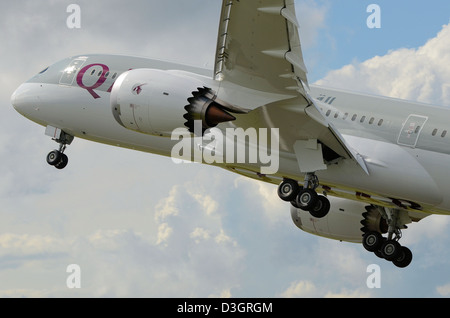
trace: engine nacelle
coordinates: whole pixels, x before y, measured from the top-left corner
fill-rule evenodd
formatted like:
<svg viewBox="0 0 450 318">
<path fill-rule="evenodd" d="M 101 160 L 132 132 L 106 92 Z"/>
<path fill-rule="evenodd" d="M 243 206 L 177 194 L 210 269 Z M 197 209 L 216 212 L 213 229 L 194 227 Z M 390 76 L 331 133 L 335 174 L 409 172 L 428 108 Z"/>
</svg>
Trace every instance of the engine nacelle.
<svg viewBox="0 0 450 318">
<path fill-rule="evenodd" d="M 357 243 L 361 243 L 364 233 L 368 231 L 377 231 L 381 233 L 386 233 L 387 229 L 386 221 L 382 217 L 377 208 L 373 206 L 369 206 L 365 203 L 344 199 L 332 197 L 328 197 L 331 204 L 330 212 L 323 218 L 318 219 L 311 216 L 309 212 L 291 206 L 291 216 L 294 223 L 297 227 L 309 233 L 328 238 L 337 240 Z"/>
<path fill-rule="evenodd" d="M 136 69 L 123 73 L 116 81 L 112 89 L 110 99 L 113 115 L 118 123 L 128 129 L 147 134 L 170 137 L 175 129 L 185 127 L 194 133 L 194 121 L 201 121 L 200 133 L 220 123 L 235 120 L 234 116 L 229 113 L 239 111 L 224 102 L 216 100 L 216 94 L 213 89 L 205 87 L 205 83 L 186 72 L 178 71 L 168 71 L 152 69 Z"/>
<path fill-rule="evenodd" d="M 143 133 L 164 136 L 170 136 L 173 130 L 180 127 L 184 127 L 185 120 L 183 116 L 187 111 L 183 108 L 188 104 L 187 99 L 197 87 L 201 87 L 205 84 L 194 78 L 180 75 L 174 72 L 151 69 L 134 69 L 122 74 L 115 82 L 111 92 L 111 105 L 114 116 L 117 122 L 126 128 Z"/>
</svg>

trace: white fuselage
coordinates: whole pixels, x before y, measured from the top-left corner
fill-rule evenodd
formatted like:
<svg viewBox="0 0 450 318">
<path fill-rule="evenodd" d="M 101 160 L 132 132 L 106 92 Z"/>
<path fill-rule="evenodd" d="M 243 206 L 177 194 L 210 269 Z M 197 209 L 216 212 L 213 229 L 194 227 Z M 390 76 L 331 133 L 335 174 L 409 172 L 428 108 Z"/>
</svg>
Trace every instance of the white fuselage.
<svg viewBox="0 0 450 318">
<path fill-rule="evenodd" d="M 329 194 L 341 197 L 375 203 L 379 205 L 404 204 L 422 212 L 450 214 L 449 178 L 450 164 L 450 109 L 380 97 L 371 96 L 313 86 L 309 94 L 316 99 L 325 118 L 337 128 L 351 147 L 364 158 L 369 175 L 351 159 L 339 160 L 329 165 L 326 170 L 317 172 L 322 186 L 326 188 Z M 98 142 L 166 156 L 170 156 L 175 142 L 169 138 L 141 133 L 127 129 L 118 124 L 113 115 L 110 104 L 111 88 L 120 74 L 130 69 L 145 68 L 168 70 L 180 70 L 191 73 L 192 77 L 215 89 L 220 85 L 212 79 L 210 71 L 170 63 L 131 57 L 93 55 L 67 59 L 57 63 L 20 86 L 12 96 L 12 103 L 18 112 L 41 125 L 57 127 L 76 137 Z M 256 164 L 217 164 L 226 169 L 268 182 L 277 183 L 285 177 L 301 180 L 302 174 L 299 169 L 296 156 L 292 152 L 281 149 L 278 173 L 262 177 Z"/>
</svg>

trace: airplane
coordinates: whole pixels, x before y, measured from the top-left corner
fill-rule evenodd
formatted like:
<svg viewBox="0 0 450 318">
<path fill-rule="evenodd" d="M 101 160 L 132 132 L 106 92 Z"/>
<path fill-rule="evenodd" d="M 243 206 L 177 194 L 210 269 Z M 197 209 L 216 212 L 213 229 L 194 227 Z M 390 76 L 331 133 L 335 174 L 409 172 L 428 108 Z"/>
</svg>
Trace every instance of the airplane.
<svg viewBox="0 0 450 318">
<path fill-rule="evenodd" d="M 34 122 L 45 127 L 45 133 L 58 143 L 59 148 L 50 152 L 45 160 L 57 169 L 64 169 L 68 163 L 66 148 L 77 138 L 184 160 L 182 153 L 172 151 L 184 140 L 193 153 L 212 147 L 215 156 L 230 159 L 204 162 L 250 178 L 276 185 L 279 198 L 289 204 L 292 221 L 298 228 L 312 234 L 336 240 L 361 244 L 368 251 L 400 268 L 409 266 L 413 257 L 411 250 L 400 244 L 402 232 L 410 224 L 433 214 L 450 214 L 450 196 L 446 195 L 450 184 L 447 172 L 450 168 L 450 112 L 448 108 L 324 87 L 309 84 L 298 29 L 300 25 L 296 15 L 294 0 L 266 0 L 254 1 L 222 0 L 214 70 L 200 68 L 159 60 L 128 56 L 93 54 L 68 57 L 46 68 L 18 87 L 12 95 L 11 102 L 17 112 Z M 276 171 L 264 172 L 262 159 L 238 161 L 232 149 L 214 148 L 211 136 L 223 131 L 241 129 L 248 131 L 254 128 L 259 139 L 265 129 L 278 132 L 270 140 L 271 154 L 277 154 Z M 246 150 L 262 148 L 264 144 L 248 138 L 242 141 Z M 184 133 L 174 139 L 173 132 L 180 128 Z"/>
</svg>

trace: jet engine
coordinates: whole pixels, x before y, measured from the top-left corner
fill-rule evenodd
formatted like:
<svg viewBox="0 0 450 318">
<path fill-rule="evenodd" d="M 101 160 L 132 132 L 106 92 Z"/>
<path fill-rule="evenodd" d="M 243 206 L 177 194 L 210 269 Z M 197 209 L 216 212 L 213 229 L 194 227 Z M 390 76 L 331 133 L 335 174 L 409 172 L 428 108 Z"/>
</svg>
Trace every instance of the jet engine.
<svg viewBox="0 0 450 318">
<path fill-rule="evenodd" d="M 302 230 L 315 235 L 337 240 L 357 243 L 361 243 L 364 234 L 369 231 L 376 231 L 384 234 L 389 229 L 385 219 L 381 215 L 377 207 L 360 202 L 344 199 L 332 197 L 328 197 L 331 204 L 330 212 L 323 218 L 318 219 L 311 216 L 309 212 L 291 206 L 291 216 L 295 225 Z"/>
<path fill-rule="evenodd" d="M 115 82 L 111 92 L 111 104 L 113 115 L 118 123 L 128 129 L 147 134 L 170 137 L 174 130 L 181 127 L 187 127 L 189 131 L 194 132 L 194 120 L 201 120 L 200 133 L 223 122 L 235 120 L 234 116 L 229 113 L 237 111 L 223 102 L 217 100 L 213 89 L 205 87 L 203 82 L 197 78 L 189 76 L 189 73 L 177 71 L 166 71 L 151 69 L 135 69 L 123 73 Z"/>
</svg>

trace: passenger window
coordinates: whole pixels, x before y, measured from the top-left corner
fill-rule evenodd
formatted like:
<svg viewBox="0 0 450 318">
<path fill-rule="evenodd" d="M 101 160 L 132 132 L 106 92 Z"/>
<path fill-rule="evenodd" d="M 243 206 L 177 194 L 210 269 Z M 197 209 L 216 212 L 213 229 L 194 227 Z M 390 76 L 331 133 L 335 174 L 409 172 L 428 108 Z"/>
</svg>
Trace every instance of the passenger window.
<svg viewBox="0 0 450 318">
<path fill-rule="evenodd" d="M 366 117 L 367 116 L 363 116 L 360 121 L 362 123 L 365 121 Z"/>
<path fill-rule="evenodd" d="M 326 113 L 327 118 L 330 114 L 332 112 L 330 111 L 332 110 L 328 110 Z"/>
<path fill-rule="evenodd" d="M 446 136 L 447 132 L 447 130 L 444 130 L 441 135 L 442 139 L 443 138 Z"/>
<path fill-rule="evenodd" d="M 383 123 L 383 119 L 380 119 L 378 123 L 378 126 L 381 126 Z"/>
<path fill-rule="evenodd" d="M 354 114 L 351 120 L 354 121 L 356 120 L 357 116 L 358 115 Z"/>
<path fill-rule="evenodd" d="M 432 133 L 432 136 L 436 136 L 438 129 L 434 129 Z"/>
<path fill-rule="evenodd" d="M 375 119 L 376 118 L 372 117 L 369 122 L 369 124 L 373 124 L 373 123 Z"/>
</svg>

